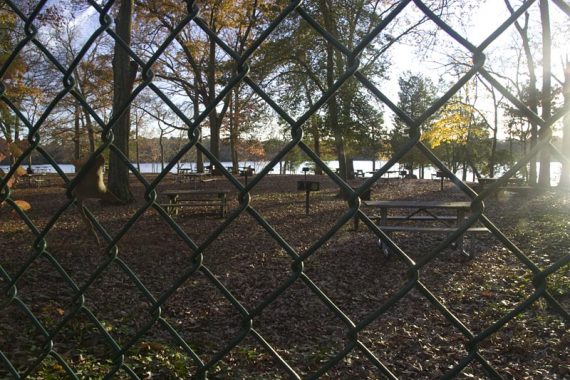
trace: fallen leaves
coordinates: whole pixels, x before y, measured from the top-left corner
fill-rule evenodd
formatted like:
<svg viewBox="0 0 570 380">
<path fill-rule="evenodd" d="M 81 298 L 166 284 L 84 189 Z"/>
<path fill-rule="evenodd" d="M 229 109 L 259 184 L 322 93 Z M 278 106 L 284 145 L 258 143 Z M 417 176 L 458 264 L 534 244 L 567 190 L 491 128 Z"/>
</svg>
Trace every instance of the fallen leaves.
<svg viewBox="0 0 570 380">
<path fill-rule="evenodd" d="M 353 333 L 391 372 L 402 378 L 435 378 L 443 376 L 468 355 L 466 345 L 469 339 L 416 287 L 387 308 L 386 303 L 407 285 L 409 268 L 395 258 L 385 258 L 378 249 L 375 236 L 364 228 L 358 233 L 345 226 L 316 250 L 310 250 L 347 210 L 346 202 L 334 197 L 336 189 L 324 180 L 320 195 L 311 199 L 311 215 L 305 215 L 303 199 L 295 191 L 296 178 L 278 175 L 263 182 L 266 187 L 256 192 L 251 205 L 290 246 L 284 248 L 248 213 L 237 218 L 198 255 L 155 213 L 148 213 L 133 225 L 118 243 L 118 261 L 106 267 L 109 256 L 77 238 L 80 220 L 75 214 L 60 218 L 47 236 L 49 252 L 79 286 L 88 286 L 81 295 L 59 275 L 45 275 L 55 267 L 45 258 L 38 259 L 17 284 L 19 296 L 31 307 L 43 326 L 54 327 L 76 309 L 72 296 L 85 297 L 85 304 L 107 332 L 122 345 L 137 337 L 124 359 L 139 377 L 182 377 L 197 370 L 196 364 L 177 339 L 157 318 L 167 322 L 204 362 L 224 353 L 209 371 L 219 378 L 278 378 L 287 376 L 269 350 L 252 337 L 248 322 L 300 376 L 310 376 L 352 343 Z M 527 298 L 534 290 L 531 272 L 512 254 L 497 243 L 477 245 L 481 253 L 472 262 L 464 263 L 449 249 L 420 270 L 420 282 L 475 335 L 486 330 Z M 570 345 L 570 335 L 558 315 L 545 303 L 536 303 L 476 346 L 479 353 L 503 375 L 524 378 L 568 376 L 570 367 L 564 355 Z M 94 322 L 74 316 L 55 337 L 56 348 L 78 373 L 103 377 L 112 367 L 113 349 Z M 0 313 L 0 350 L 21 369 L 27 352 L 26 344 L 33 344 L 30 323 L 14 313 Z M 539 224 L 515 223 L 518 210 L 495 204 L 488 211 L 490 217 L 516 229 L 515 239 L 526 250 L 539 245 L 543 227 L 556 239 L 556 226 L 567 226 L 566 220 L 541 218 Z M 34 238 L 24 225 L 1 221 L 0 264 L 12 274 L 18 272 L 29 257 L 5 247 L 17 247 L 28 251 Z M 362 350 L 355 348 L 325 374 L 325 378 L 380 378 L 378 367 Z M 210 238 L 225 220 L 188 210 L 174 219 L 200 246 Z M 116 236 L 141 205 L 141 201 L 122 209 L 93 206 L 97 219 Z M 28 212 L 35 223 L 45 224 L 57 209 L 56 195 L 42 193 L 45 189 L 28 190 L 25 197 L 35 207 Z M 458 193 L 440 192 L 438 183 L 409 181 L 386 196 L 411 197 L 460 197 Z M 438 238 L 397 235 L 394 242 L 415 259 L 421 257 Z M 563 268 L 547 278 L 556 298 L 568 305 L 567 268 Z M 533 248 L 532 258 L 548 266 L 563 254 L 562 245 L 550 244 L 551 252 Z M 461 375 L 466 378 L 484 378 L 488 374 L 476 363 L 465 368 Z M 289 248 L 297 254 L 308 254 L 300 277 Z M 46 360 L 43 374 L 62 374 Z M 166 298 L 159 308 L 152 306 L 161 296 Z M 208 271 L 195 270 L 200 262 Z M 259 311 L 250 322 L 248 313 Z M 359 326 L 358 332 L 344 318 Z M 368 321 L 379 309 L 384 312 Z M 539 213 L 547 214 L 548 207 L 544 206 Z M 239 340 L 244 331 L 249 333 L 244 340 Z M 92 283 L 86 282 L 99 270 Z M 235 339 L 238 343 L 225 352 Z M 97 349 L 89 348 L 96 341 Z"/>
</svg>

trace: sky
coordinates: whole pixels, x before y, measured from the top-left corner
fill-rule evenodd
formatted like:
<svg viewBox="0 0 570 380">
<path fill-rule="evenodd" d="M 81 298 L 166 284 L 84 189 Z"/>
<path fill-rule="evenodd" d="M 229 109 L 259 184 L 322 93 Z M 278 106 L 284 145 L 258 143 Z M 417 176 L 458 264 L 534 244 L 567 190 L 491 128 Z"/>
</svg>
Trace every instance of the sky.
<svg viewBox="0 0 570 380">
<path fill-rule="evenodd" d="M 479 1 L 479 5 L 468 19 L 462 20 L 467 24 L 465 30 L 461 30 L 459 26 L 455 29 L 473 45 L 478 46 L 509 18 L 510 14 L 503 0 L 488 0 L 486 1 Z M 431 78 L 436 84 L 440 78 L 446 78 L 446 72 L 442 68 L 441 62 L 445 59 L 440 55 L 433 56 L 433 62 L 427 61 L 418 62 L 414 50 L 403 46 L 399 46 L 393 55 L 393 65 L 396 69 L 391 69 L 391 75 L 384 88 L 385 92 L 393 102 L 397 103 L 399 87 L 397 83 L 399 75 L 406 71 L 419 72 Z M 495 65 L 493 58 L 499 56 L 508 57 L 513 55 L 512 46 L 520 44 L 520 38 L 512 25 L 494 42 L 485 51 L 488 58 L 484 66 L 491 71 L 495 70 L 506 76 L 514 78 L 515 72 L 515 66 L 508 67 L 509 59 L 506 66 Z M 552 54 L 553 72 L 560 78 L 563 72 L 562 57 L 567 56 L 569 52 L 568 45 L 564 43 L 569 39 L 570 35 L 554 35 L 562 46 L 553 46 Z M 568 16 L 562 12 L 552 1 L 550 7 L 551 19 L 553 23 L 553 31 L 564 29 L 559 26 L 564 22 L 568 23 Z M 480 92 L 480 97 L 478 101 L 478 107 L 490 113 L 493 108 L 489 100 L 485 100 L 484 93 Z M 533 13 L 534 30 L 539 33 L 538 1 L 530 7 Z M 541 72 L 539 67 L 537 71 L 540 80 Z M 508 84 L 504 80 L 498 79 L 504 85 Z M 517 4 L 518 0 L 511 0 L 512 4 Z M 392 117 L 391 113 L 384 118 L 388 119 Z M 454 46 L 460 46 L 455 41 Z M 539 34 L 534 36 L 540 38 Z M 564 30 L 568 32 L 568 27 Z"/>
<path fill-rule="evenodd" d="M 398 100 L 398 78 L 404 71 L 421 72 L 431 78 L 436 84 L 439 78 L 445 77 L 445 73 L 441 69 L 442 56 L 433 57 L 433 62 L 428 61 L 418 62 L 413 48 L 399 44 L 394 46 L 393 57 L 393 63 L 390 70 L 390 79 L 382 84 L 382 89 L 395 104 Z M 460 31 L 473 45 L 478 45 L 484 40 L 510 16 L 503 0 L 488 0 L 486 1 L 478 1 L 479 6 L 473 11 L 472 16 L 465 21 L 468 26 L 465 31 Z M 78 24 L 90 25 L 85 29 L 86 37 L 98 26 L 98 18 L 94 10 L 90 9 L 81 17 L 76 20 Z M 513 42 L 512 37 L 514 33 L 510 28 L 500 40 L 490 46 L 489 50 L 490 54 L 498 49 L 508 49 Z M 560 61 L 559 57 L 563 55 L 562 51 L 555 49 L 553 53 L 553 64 L 560 66 Z M 551 2 L 551 12 L 553 16 L 559 16 L 563 13 Z M 390 123 L 394 116 L 389 111 L 385 116 L 385 122 Z M 518 0 L 510 0 L 514 3 L 518 3 Z M 560 22 L 560 18 L 552 17 Z M 532 8 L 537 9 L 536 3 Z M 415 6 L 412 2 L 409 7 Z M 453 43 L 454 47 L 459 44 Z"/>
</svg>

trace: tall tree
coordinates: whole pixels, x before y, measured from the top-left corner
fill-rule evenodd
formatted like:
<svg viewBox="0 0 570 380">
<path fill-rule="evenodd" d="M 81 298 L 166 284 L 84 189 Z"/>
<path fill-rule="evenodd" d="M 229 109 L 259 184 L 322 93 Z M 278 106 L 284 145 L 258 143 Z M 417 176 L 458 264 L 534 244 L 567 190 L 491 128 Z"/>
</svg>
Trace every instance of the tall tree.
<svg viewBox="0 0 570 380">
<path fill-rule="evenodd" d="M 443 106 L 437 114 L 429 130 L 427 130 L 424 136 L 433 149 L 438 149 L 452 171 L 455 172 L 463 166 L 464 169 L 468 161 L 475 171 L 476 169 L 474 159 L 469 157 L 469 153 L 479 150 L 469 146 L 472 145 L 478 146 L 477 142 L 488 141 L 488 132 L 486 124 L 474 115 L 477 113 L 473 106 L 463 101 L 459 96 L 455 96 Z M 463 170 L 464 180 L 467 178 L 465 176 L 466 170 Z"/>
<path fill-rule="evenodd" d="M 26 83 L 26 77 L 29 71 L 29 66 L 27 60 L 20 54 L 12 60 L 8 66 L 4 67 L 10 58 L 13 50 L 16 46 L 19 39 L 23 38 L 23 23 L 12 9 L 3 1 L 0 5 L 0 66 L 4 69 L 2 77 L 3 84 L 6 86 L 6 95 L 10 101 L 20 109 L 26 95 L 36 91 Z M 20 125 L 19 119 L 13 114 L 9 106 L 5 102 L 0 102 L 0 131 L 5 140 L 10 144 L 18 141 L 20 137 L 20 133 L 19 129 Z"/>
<path fill-rule="evenodd" d="M 420 74 L 414 74 L 410 72 L 406 72 L 400 77 L 398 81 L 400 89 L 398 93 L 399 98 L 398 107 L 408 115 L 412 119 L 417 119 L 426 111 L 436 98 L 436 88 L 431 80 Z M 394 129 L 392 133 L 391 140 L 392 149 L 394 152 L 401 148 L 407 141 L 408 127 L 400 118 L 395 117 L 394 122 Z M 413 149 L 403 158 L 402 162 L 412 170 L 416 164 L 425 164 L 425 158 L 418 149 Z M 429 119 L 422 127 L 423 131 L 430 130 Z"/>
<path fill-rule="evenodd" d="M 111 66 L 107 63 L 110 52 L 110 47 L 100 41 L 94 41 L 79 64 L 73 69 L 73 77 L 75 81 L 75 92 L 96 111 L 100 111 L 107 115 L 111 108 L 111 87 L 107 84 L 111 82 Z M 83 45 L 84 38 L 82 34 L 84 33 L 82 21 L 86 11 L 82 4 L 67 9 L 60 4 L 55 3 L 47 8 L 46 12 L 48 16 L 41 18 L 49 33 L 45 33 L 49 39 L 44 44 L 56 43 L 60 47 L 55 53 L 58 61 L 68 66 L 76 57 Z M 88 108 L 83 106 L 76 98 L 64 98 L 57 108 L 64 108 L 73 109 L 74 119 L 74 138 L 76 157 L 76 161 L 87 152 L 94 153 L 97 144 L 96 127 Z M 54 75 L 54 81 L 58 79 L 59 72 Z M 88 142 L 84 142 L 86 134 Z M 64 109 L 62 112 L 69 112 Z"/>
<path fill-rule="evenodd" d="M 195 119 L 204 107 L 212 106 L 220 90 L 225 84 L 234 71 L 235 61 L 225 54 L 211 35 L 201 32 L 195 25 L 185 28 L 176 35 L 177 44 L 170 47 L 164 53 L 161 60 L 162 66 L 156 76 L 169 82 L 171 86 L 181 88 L 187 99 L 193 104 L 194 115 Z M 241 29 L 239 23 L 245 20 L 238 16 L 247 14 L 242 3 L 228 0 L 208 0 L 200 2 L 200 23 L 219 36 L 226 36 L 226 33 L 240 33 Z M 180 15 L 184 15 L 185 6 L 179 2 L 168 0 L 161 1 L 140 1 L 144 11 L 139 17 L 144 17 L 144 23 L 156 24 L 162 33 L 173 33 L 177 27 L 180 20 Z M 229 94 L 208 115 L 208 126 L 210 133 L 210 151 L 215 157 L 220 158 L 220 145 L 222 125 L 232 99 Z M 244 46 L 249 39 L 246 35 L 246 39 L 242 44 L 235 36 L 233 41 L 238 41 L 237 46 Z"/>
<path fill-rule="evenodd" d="M 243 135 L 253 129 L 261 118 L 263 109 L 258 98 L 250 87 L 241 82 L 234 86 L 229 105 L 230 116 L 225 124 L 228 126 L 231 158 L 234 173 L 237 173 L 239 164 L 239 152 L 246 140 Z M 232 13 L 233 24 L 228 23 L 224 34 L 230 41 L 230 45 L 237 54 L 243 55 L 246 50 L 256 36 L 256 32 L 266 27 L 274 15 L 274 9 L 277 4 L 275 0 L 261 2 L 256 0 L 243 4 Z M 250 64 L 256 68 L 248 74 L 257 82 L 263 82 L 269 70 L 268 66 L 273 64 L 269 61 L 257 58 L 257 54 L 250 59 Z M 237 68 L 234 64 L 233 74 L 237 76 Z"/>
<path fill-rule="evenodd" d="M 522 45 L 528 69 L 529 78 L 528 89 L 528 106 L 530 110 L 538 115 L 539 93 L 537 86 L 537 78 L 533 55 L 531 48 L 531 43 L 529 33 L 529 20 L 530 16 L 528 12 L 523 16 L 525 17 L 523 26 L 519 21 L 515 21 L 515 26 L 522 40 Z M 528 180 L 529 184 L 534 185 L 537 181 L 536 158 L 533 157 L 530 164 L 529 176 Z M 536 145 L 538 137 L 538 127 L 535 121 L 531 119 L 531 132 L 530 141 L 531 149 Z M 504 0 L 508 9 L 511 14 L 515 12 L 509 0 Z"/>
<path fill-rule="evenodd" d="M 548 0 L 539 0 L 542 32 L 542 97 L 542 120 L 548 120 L 551 115 L 552 100 L 551 69 L 551 51 L 552 43 L 549 11 Z M 539 186 L 544 187 L 550 187 L 550 151 L 546 149 L 540 153 L 540 169 L 538 181 Z M 549 140 L 552 138 L 552 127 L 549 125 L 543 125 L 539 131 L 541 140 Z"/>
<path fill-rule="evenodd" d="M 566 158 L 570 159 L 570 112 L 568 112 L 564 115 L 563 122 L 563 134 L 562 151 L 566 154 Z M 563 86 L 564 106 L 566 107 L 570 107 L 570 60 L 566 57 L 564 72 L 564 78 L 565 78 Z M 570 166 L 567 162 L 563 162 L 562 165 L 559 186 L 567 188 L 570 187 Z"/>
<path fill-rule="evenodd" d="M 2 82 L 5 87 L 4 95 L 32 124 L 37 119 L 39 106 L 46 103 L 46 95 L 47 91 L 43 91 L 38 84 L 38 80 L 41 76 L 39 67 L 46 67 L 42 62 L 43 58 L 40 53 L 30 54 L 31 48 L 25 47 L 16 57 L 12 56 L 13 49 L 17 46 L 18 42 L 25 38 L 25 25 L 11 5 L 1 1 L 0 6 L 0 66 L 2 70 Z M 8 155 L 11 159 L 11 164 L 15 162 L 22 153 L 23 148 L 27 148 L 26 131 L 22 130 L 23 122 L 4 101 L 0 101 L 0 139 L 3 138 L 8 148 Z M 15 2 L 20 12 L 27 14 L 33 6 L 25 2 Z M 28 159 L 31 165 L 31 154 Z"/>
<path fill-rule="evenodd" d="M 318 0 L 318 11 L 322 17 L 320 21 L 327 31 L 350 51 L 354 50 L 359 42 L 367 35 L 400 4 L 396 1 L 374 1 L 366 2 L 354 0 Z M 351 146 L 354 142 L 349 139 L 353 130 L 369 129 L 369 127 L 353 121 L 358 120 L 359 109 L 358 105 L 360 96 L 369 99 L 370 95 L 363 92 L 362 86 L 355 80 L 348 80 L 330 100 L 327 106 L 327 127 L 334 139 L 341 177 L 346 178 L 353 176 L 351 153 Z M 435 32 L 425 31 L 417 34 L 415 29 L 428 20 L 424 13 L 417 17 L 401 16 L 397 22 L 392 23 L 389 36 L 384 39 L 378 38 L 361 53 L 359 72 L 368 78 L 374 78 L 374 82 L 386 77 L 389 63 L 388 52 L 391 46 L 408 38 L 411 43 L 422 41 L 424 50 L 428 50 L 430 45 L 435 39 Z M 348 57 L 327 41 L 325 52 L 326 62 L 322 70 L 326 72 L 325 88 L 329 89 L 333 82 L 345 72 L 349 65 Z M 440 16 L 451 9 L 455 1 L 430 0 L 429 7 Z M 381 115 L 377 116 L 376 120 L 382 120 Z"/>
<path fill-rule="evenodd" d="M 497 163 L 496 157 L 497 155 L 498 133 L 499 131 L 499 110 L 502 103 L 503 97 L 498 97 L 496 89 L 491 85 L 487 84 L 487 82 L 481 78 L 478 78 L 483 85 L 491 95 L 493 106 L 493 124 L 486 123 L 490 128 L 492 132 L 491 141 L 491 150 L 488 162 L 488 166 L 487 168 L 490 178 L 493 178 L 495 173 L 495 167 Z"/>
<path fill-rule="evenodd" d="M 112 114 L 116 121 L 113 127 L 114 145 L 124 156 L 129 157 L 130 113 L 130 107 L 128 101 L 132 91 L 137 70 L 136 62 L 130 60 L 127 50 L 119 43 L 115 42 L 113 61 L 113 109 Z M 109 162 L 109 181 L 108 186 L 111 192 L 124 202 L 128 202 L 134 200 L 130 188 L 128 167 L 117 152 L 111 150 Z M 131 38 L 133 7 L 133 0 L 120 0 L 116 21 L 116 34 L 127 46 L 131 46 Z"/>
</svg>

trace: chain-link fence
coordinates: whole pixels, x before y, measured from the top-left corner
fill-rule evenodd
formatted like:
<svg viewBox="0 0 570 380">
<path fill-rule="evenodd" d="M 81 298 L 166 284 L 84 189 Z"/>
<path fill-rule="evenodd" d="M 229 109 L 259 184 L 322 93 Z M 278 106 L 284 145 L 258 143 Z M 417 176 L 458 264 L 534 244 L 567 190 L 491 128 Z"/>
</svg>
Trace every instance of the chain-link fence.
<svg viewBox="0 0 570 380">
<path fill-rule="evenodd" d="M 3 103 L 27 129 L 29 145 L 0 182 L 4 224 L 0 276 L 2 286 L 0 355 L 2 376 L 21 378 L 208 378 L 397 378 L 476 377 L 501 378 L 563 377 L 569 375 L 568 350 L 568 245 L 553 231 L 537 243 L 527 234 L 519 237 L 525 246 L 512 241 L 512 224 L 501 225 L 502 211 L 513 212 L 513 204 L 486 211 L 484 202 L 497 202 L 493 195 L 541 152 L 550 151 L 563 164 L 568 161 L 550 140 L 549 133 L 492 185 L 477 193 L 457 176 L 422 142 L 421 125 L 476 75 L 480 75 L 544 132 L 569 113 L 567 103 L 546 120 L 535 114 L 485 67 L 486 49 L 538 2 L 526 1 L 477 47 L 470 43 L 421 1 L 401 1 L 351 50 L 322 25 L 302 1 L 291 1 L 240 55 L 200 17 L 200 8 L 191 1 L 173 32 L 146 62 L 130 48 L 129 57 L 138 64 L 142 75 L 130 98 L 131 103 L 144 91 L 151 92 L 183 120 L 189 133 L 185 144 L 159 174 L 149 179 L 124 157 L 143 200 L 98 218 L 98 205 L 85 214 L 105 241 L 104 254 L 73 242 L 79 236 L 73 190 L 87 174 L 84 169 L 72 181 L 41 145 L 45 120 L 62 99 L 72 96 L 102 128 L 103 142 L 89 158 L 115 148 L 112 131 L 116 118 L 105 122 L 77 88 L 74 71 L 101 34 L 117 40 L 111 16 L 113 1 L 103 5 L 89 0 L 90 9 L 99 13 L 100 26 L 68 65 L 62 64 L 38 38 L 37 18 L 48 2 L 42 1 L 26 15 L 12 1 L 5 2 L 24 24 L 24 36 L 7 56 L 0 72 L 4 78 L 23 50 L 32 46 L 61 73 L 62 87 L 36 122 L 29 120 L 8 93 L 3 80 L 0 95 Z M 410 118 L 360 69 L 359 55 L 405 10 L 413 7 L 472 56 L 471 67 L 420 117 Z M 375 174 L 357 183 L 343 181 L 302 139 L 309 118 L 327 107 L 327 102 L 351 80 L 361 85 L 409 127 L 409 140 Z M 362 207 L 360 197 L 370 189 L 376 191 L 383 178 L 412 148 L 420 151 L 450 180 L 455 196 L 470 200 L 470 215 L 432 248 L 425 248 L 419 235 L 404 241 L 381 230 L 370 211 Z M 298 17 L 345 59 L 347 66 L 302 116 L 294 117 L 254 80 L 249 65 L 264 42 L 290 16 Z M 231 173 L 199 140 L 199 128 L 237 85 L 246 85 L 286 123 L 291 137 L 267 165 L 245 183 Z M 215 40 L 216 48 L 235 61 L 235 75 L 220 82 L 217 97 L 190 119 L 154 81 L 153 66 L 180 32 L 190 25 Z M 192 149 L 201 151 L 221 172 L 221 180 L 231 195 L 227 218 L 172 217 L 160 197 L 171 170 Z M 278 178 L 270 173 L 296 146 L 325 173 L 321 183 L 344 198 L 331 195 L 332 210 L 327 209 L 325 196 L 313 195 L 313 217 L 287 207 L 297 196 L 275 195 L 264 198 L 262 188 Z M 67 188 L 65 200 L 47 218 L 34 217 L 34 209 L 46 209 L 62 197 L 60 188 L 50 187 L 43 198 L 36 197 L 28 214 L 17 201 L 27 190 L 11 189 L 7 184 L 33 152 L 48 161 Z M 466 263 L 445 255 L 445 250 L 477 223 L 490 232 L 495 245 L 486 254 Z M 520 358 L 537 349 L 536 362 L 550 355 L 549 367 L 526 373 Z M 560 0 L 551 2 L 551 11 L 570 17 L 568 4 Z M 519 322 L 531 317 L 549 327 L 544 330 Z M 528 224 L 541 224 L 535 218 L 542 211 L 536 207 L 526 216 Z M 374 242 L 379 239 L 393 254 L 386 260 Z M 366 227 L 356 232 L 348 229 L 356 217 Z M 563 237 L 568 235 L 567 220 L 557 225 Z M 564 210 L 557 194 L 547 201 Z M 558 252 L 542 261 L 540 254 Z M 470 284 L 461 282 L 469 274 Z M 285 227 L 294 225 L 292 234 Z"/>
</svg>

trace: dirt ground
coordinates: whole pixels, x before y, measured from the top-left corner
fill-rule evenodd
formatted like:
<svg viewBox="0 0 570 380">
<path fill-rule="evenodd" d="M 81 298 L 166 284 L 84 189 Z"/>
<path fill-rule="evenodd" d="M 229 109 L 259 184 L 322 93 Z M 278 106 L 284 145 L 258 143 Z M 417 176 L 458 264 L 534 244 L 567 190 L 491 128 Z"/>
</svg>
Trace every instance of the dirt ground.
<svg viewBox="0 0 570 380">
<path fill-rule="evenodd" d="M 33 206 L 24 219 L 5 203 L 0 213 L 0 378 L 26 374 L 32 379 L 67 378 L 71 370 L 80 378 L 130 377 L 165 379 L 189 378 L 206 370 L 208 378 L 268 379 L 320 377 L 326 379 L 375 379 L 379 378 L 430 379 L 457 374 L 457 378 L 561 379 L 570 377 L 570 319 L 570 194 L 558 190 L 527 194 L 504 193 L 485 200 L 485 214 L 504 236 L 486 234 L 466 243 L 476 256 L 470 261 L 450 247 L 434 252 L 446 236 L 406 233 L 389 235 L 406 256 L 382 254 L 375 233 L 362 222 L 355 232 L 349 203 L 339 196 L 339 186 L 326 176 L 309 176 L 320 183 L 320 191 L 310 194 L 310 213 L 305 214 L 305 193 L 296 189 L 303 176 L 272 175 L 260 180 L 249 178 L 254 190 L 242 193 L 226 178 L 199 184 L 181 183 L 167 176 L 156 188 L 156 195 L 148 189 L 154 178 L 146 176 L 146 185 L 133 176 L 131 182 L 136 202 L 123 206 L 106 206 L 92 200 L 87 206 L 104 230 L 100 238 L 110 244 L 96 245 L 58 180 L 39 188 L 15 187 L 11 198 L 24 200 Z M 151 206 L 154 195 L 159 203 L 164 203 L 163 190 L 194 187 L 232 190 L 227 218 L 220 218 L 215 207 L 187 207 L 171 219 Z M 371 199 L 469 200 L 453 183 L 447 181 L 442 191 L 438 181 L 391 179 L 372 185 Z M 376 211 L 362 207 L 363 212 L 371 217 Z M 365 180 L 351 182 L 357 188 Z M 508 241 L 520 249 L 510 250 Z"/>
</svg>

